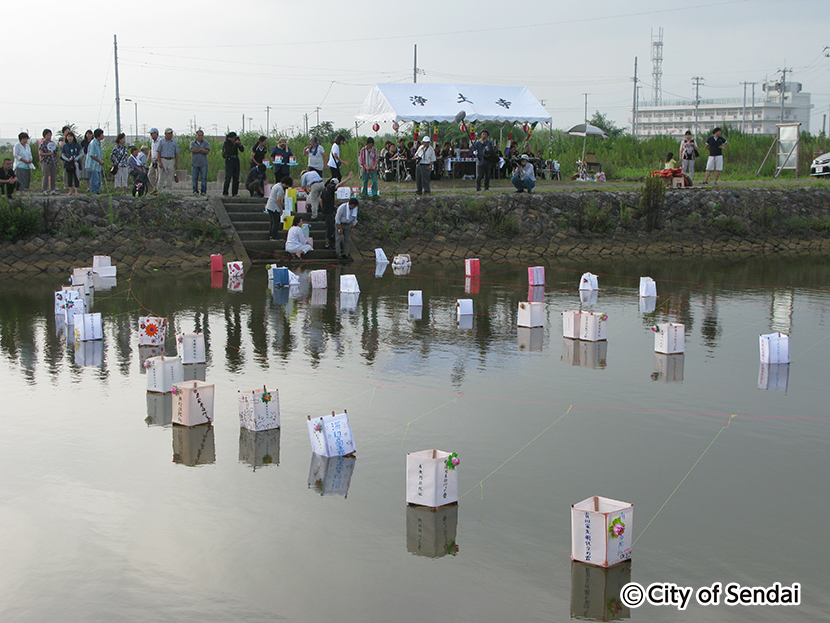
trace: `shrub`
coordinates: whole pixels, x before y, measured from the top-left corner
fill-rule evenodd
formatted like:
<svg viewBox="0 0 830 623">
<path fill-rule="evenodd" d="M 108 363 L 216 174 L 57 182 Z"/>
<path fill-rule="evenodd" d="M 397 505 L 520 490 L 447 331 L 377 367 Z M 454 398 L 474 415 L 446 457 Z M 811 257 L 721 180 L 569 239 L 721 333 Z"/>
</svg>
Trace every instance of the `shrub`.
<svg viewBox="0 0 830 623">
<path fill-rule="evenodd" d="M 641 213 L 645 221 L 645 225 L 646 231 L 651 231 L 659 227 L 665 195 L 665 185 L 662 178 L 658 177 L 648 177 L 643 185 L 641 201 Z"/>
<path fill-rule="evenodd" d="M 747 231 L 747 227 L 739 218 L 732 215 L 727 216 L 720 216 L 713 220 L 713 225 L 722 231 L 735 235 L 744 235 Z"/>
<path fill-rule="evenodd" d="M 754 211 L 754 219 L 763 230 L 768 230 L 772 229 L 776 218 L 779 213 L 779 208 L 775 205 L 761 205 Z"/>
<path fill-rule="evenodd" d="M 592 198 L 589 202 L 588 207 L 585 211 L 583 219 L 585 228 L 594 233 L 603 233 L 614 226 L 611 221 L 610 206 L 599 207 Z"/>
<path fill-rule="evenodd" d="M 40 210 L 24 205 L 20 199 L 13 199 L 9 201 L 4 197 L 0 197 L 0 240 L 6 240 L 13 241 L 42 231 L 42 214 Z"/>
</svg>

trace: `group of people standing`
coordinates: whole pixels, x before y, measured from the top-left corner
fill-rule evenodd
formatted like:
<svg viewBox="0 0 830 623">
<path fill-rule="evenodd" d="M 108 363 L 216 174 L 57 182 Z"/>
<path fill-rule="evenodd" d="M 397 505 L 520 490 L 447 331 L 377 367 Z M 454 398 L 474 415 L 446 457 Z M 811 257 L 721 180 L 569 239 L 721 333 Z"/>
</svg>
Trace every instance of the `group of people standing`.
<svg viewBox="0 0 830 623">
<path fill-rule="evenodd" d="M 729 144 L 723 136 L 721 127 L 715 127 L 711 136 L 707 139 L 705 146 L 709 153 L 705 170 L 703 185 L 708 185 L 710 174 L 714 172 L 714 183 L 717 184 L 724 165 L 723 156 L 723 149 Z M 696 160 L 700 155 L 697 145 L 689 129 L 684 134 L 684 138 L 680 144 L 681 169 L 682 175 L 686 177 L 689 185 L 694 185 L 695 164 Z M 673 169 L 678 168 L 673 152 L 669 152 L 666 157 L 664 169 Z"/>
<path fill-rule="evenodd" d="M 65 184 L 69 195 L 79 194 L 80 180 L 85 179 L 89 181 L 89 190 L 94 194 L 100 193 L 102 172 L 104 164 L 102 143 L 103 129 L 87 130 L 82 141 L 78 142 L 75 134 L 69 126 L 64 126 L 58 139 L 54 138 L 51 129 L 43 129 L 42 137 L 37 146 L 38 165 L 34 161 L 29 133 L 25 132 L 18 133 L 18 142 L 12 147 L 13 165 L 11 159 L 6 159 L 3 164 L 3 171 L 0 175 L 0 192 L 9 198 L 16 192 L 25 193 L 30 190 L 32 171 L 39 165 L 42 172 L 42 190 L 44 194 L 51 195 L 57 194 L 57 177 L 60 165 L 64 168 Z"/>
</svg>

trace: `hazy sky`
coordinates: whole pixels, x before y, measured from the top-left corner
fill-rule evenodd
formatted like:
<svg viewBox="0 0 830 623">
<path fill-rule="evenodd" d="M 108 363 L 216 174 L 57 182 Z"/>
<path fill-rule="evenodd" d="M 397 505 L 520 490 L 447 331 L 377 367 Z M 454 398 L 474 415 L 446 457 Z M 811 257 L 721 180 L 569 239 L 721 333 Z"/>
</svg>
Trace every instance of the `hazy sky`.
<svg viewBox="0 0 830 623">
<path fill-rule="evenodd" d="M 414 44 L 418 44 L 419 81 L 523 85 L 528 87 L 553 116 L 554 128 L 566 128 L 583 120 L 584 92 L 588 93 L 589 116 L 599 109 L 621 126 L 630 126 L 634 57 L 638 57 L 643 99 L 652 99 L 651 33 L 663 27 L 663 99 L 693 98 L 692 76 L 704 77 L 701 98 L 743 97 L 742 81 L 760 82 L 785 66 L 813 97 L 812 131 L 817 133 L 830 106 L 830 58 L 825 57 L 825 46 L 830 46 L 830 4 L 825 0 L 734 0 L 668 3 L 642 0 L 577 2 L 563 1 L 424 0 L 413 2 L 353 0 L 271 1 L 147 1 L 137 2 L 43 1 L 13 4 L 4 21 L 7 60 L 0 105 L 0 137 L 14 137 L 22 128 L 37 137 L 45 126 L 57 130 L 69 120 L 82 129 L 100 127 L 116 132 L 113 35 L 118 35 L 122 130 L 132 135 L 137 107 L 138 124 L 187 132 L 194 121 L 208 132 L 241 129 L 243 114 L 246 126 L 264 130 L 269 106 L 271 126 L 288 132 L 302 129 L 305 112 L 314 126 L 318 115 L 340 127 L 354 127 L 354 118 L 371 86 L 377 82 L 412 82 Z"/>
</svg>

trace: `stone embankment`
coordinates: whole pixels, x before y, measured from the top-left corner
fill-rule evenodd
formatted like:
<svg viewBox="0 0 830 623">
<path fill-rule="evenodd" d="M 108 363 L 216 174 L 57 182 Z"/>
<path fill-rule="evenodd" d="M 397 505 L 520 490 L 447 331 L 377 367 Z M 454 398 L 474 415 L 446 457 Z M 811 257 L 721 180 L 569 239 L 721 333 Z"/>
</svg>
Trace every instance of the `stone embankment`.
<svg viewBox="0 0 830 623">
<path fill-rule="evenodd" d="M 96 197 L 84 195 L 79 197 L 25 197 L 22 202 L 42 212 L 43 232 L 14 242 L 0 242 L 0 273 L 27 271 L 66 272 L 75 267 L 91 265 L 93 255 L 109 255 L 117 266 L 135 268 L 192 267 L 209 265 L 211 253 L 222 253 L 225 261 L 248 260 L 240 246 L 219 199 L 188 198 L 165 195 L 138 199 L 128 196 Z"/>
<path fill-rule="evenodd" d="M 460 259 L 472 255 L 500 259 L 550 260 L 569 257 L 638 257 L 682 254 L 693 256 L 728 254 L 819 253 L 830 251 L 830 188 L 810 186 L 782 189 L 720 187 L 666 191 L 657 227 L 648 232 L 639 192 L 605 192 L 597 191 L 518 194 L 497 192 L 362 200 L 351 255 L 373 260 L 375 247 L 383 247 L 387 255 L 407 252 L 415 258 Z M 211 253 L 222 253 L 225 260 L 249 261 L 218 197 L 204 199 L 164 195 L 139 200 L 128 197 L 28 198 L 24 201 L 43 213 L 43 232 L 14 242 L 0 242 L 0 272 L 37 271 L 64 272 L 73 267 L 89 265 L 93 255 L 110 255 L 117 265 L 138 268 L 189 267 L 208 266 Z"/>
<path fill-rule="evenodd" d="M 363 201 L 359 210 L 359 224 L 354 237 L 363 258 L 374 258 L 374 247 L 383 247 L 387 255 L 404 252 L 422 258 L 458 259 L 472 255 L 501 259 L 548 259 L 568 257 L 636 257 L 676 254 L 697 256 L 722 254 L 817 253 L 830 250 L 830 189 L 810 187 L 780 190 L 718 187 L 666 191 L 657 227 L 649 232 L 640 207 L 642 192 L 589 192 L 437 196 L 399 201 Z"/>
</svg>

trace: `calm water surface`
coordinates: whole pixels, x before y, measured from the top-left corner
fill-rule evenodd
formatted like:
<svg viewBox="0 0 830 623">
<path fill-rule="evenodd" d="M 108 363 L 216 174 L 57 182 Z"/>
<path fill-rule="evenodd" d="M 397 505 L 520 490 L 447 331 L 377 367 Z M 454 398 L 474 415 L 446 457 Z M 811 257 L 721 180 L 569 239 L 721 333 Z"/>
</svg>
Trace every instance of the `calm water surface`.
<svg viewBox="0 0 830 623">
<path fill-rule="evenodd" d="M 830 265 L 824 257 L 741 261 L 603 262 L 547 266 L 545 328 L 531 331 L 516 328 L 516 303 L 529 297 L 525 265 L 483 261 L 480 283 L 465 284 L 462 264 L 416 263 L 408 275 L 376 274 L 374 264 L 352 266 L 363 290 L 353 308 L 334 288 L 312 293 L 305 273 L 300 287 L 270 294 L 264 269 L 249 270 L 239 293 L 213 282 L 207 272 L 120 272 L 116 287 L 94 292 L 93 310 L 103 313 L 104 342 L 77 349 L 53 314 L 53 295 L 63 276 L 0 277 L 0 372 L 4 398 L 0 413 L 0 615 L 2 621 L 494 621 L 563 621 L 575 617 L 655 621 L 824 621 L 830 605 L 826 539 L 830 502 L 827 492 L 830 430 L 827 382 Z M 187 371 L 216 385 L 215 426 L 190 429 L 169 426 L 169 398 L 147 394 L 141 358 L 153 352 L 137 346 L 137 317 L 151 312 L 171 320 L 165 352 L 175 354 L 174 332 L 200 330 L 208 337 L 207 365 Z M 618 611 L 614 588 L 630 579 L 639 583 L 666 582 L 697 588 L 717 581 L 751 586 L 802 583 L 802 606 L 789 608 L 691 606 L 684 612 L 651 606 Z M 604 573 L 584 569 L 570 561 L 570 505 L 597 494 L 635 504 L 633 563 Z M 405 453 L 432 447 L 460 455 L 458 505 L 434 514 L 405 506 Z M 356 460 L 322 461 L 311 454 L 305 417 L 348 409 L 358 450 Z M 238 428 L 237 389 L 279 388 L 282 430 L 252 435 Z M 561 338 L 561 312 L 581 306 L 609 314 L 608 344 L 571 343 Z M 759 364 L 758 334 L 773 330 L 791 334 L 792 364 L 767 373 Z M 686 323 L 686 354 L 672 359 L 654 355 L 652 325 L 660 320 Z M 641 311 L 636 290 L 641 274 L 656 278 L 660 296 L 654 312 Z M 585 269 L 600 275 L 597 303 L 581 303 L 575 284 Z M 474 299 L 471 329 L 456 326 L 455 299 Z M 421 320 L 409 319 L 406 293 L 415 288 L 425 293 Z M 341 271 L 331 268 L 330 287 Z"/>
</svg>

